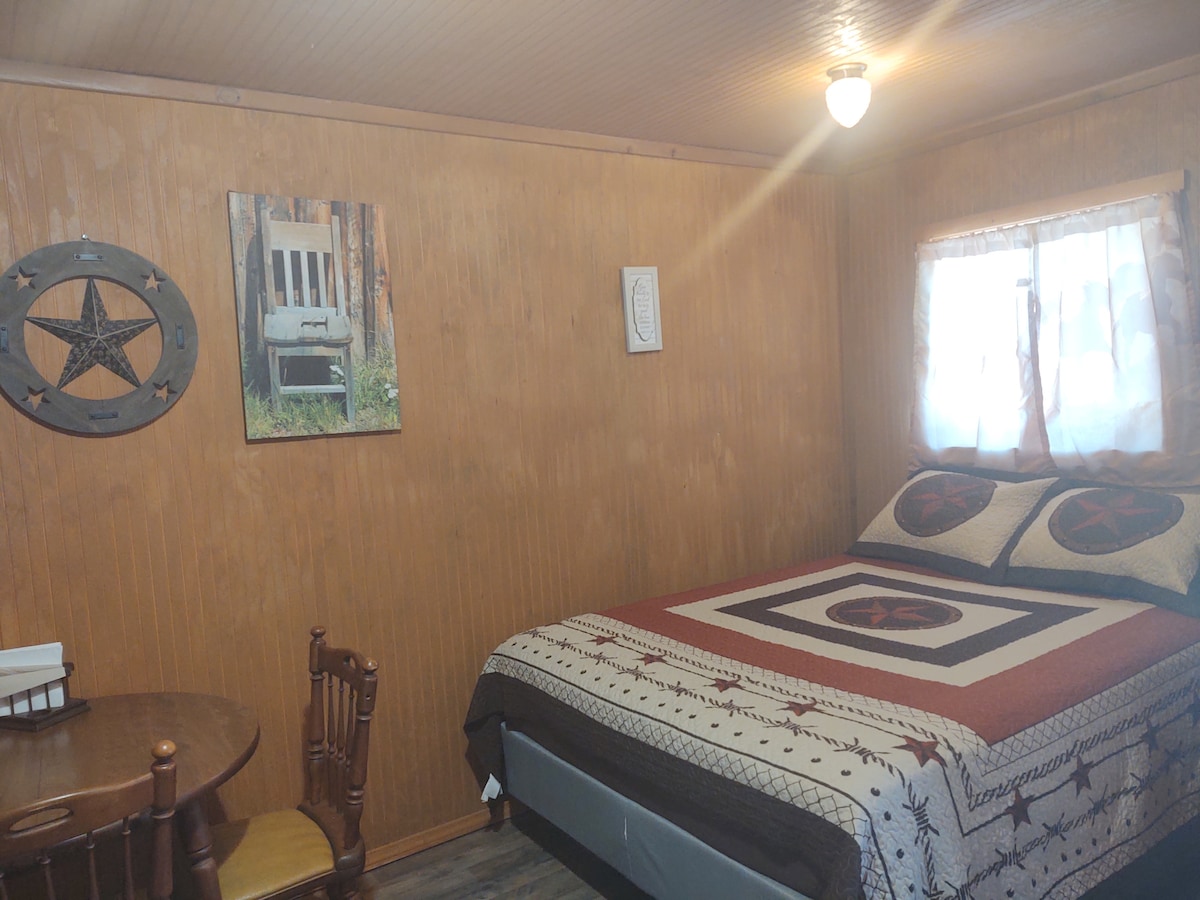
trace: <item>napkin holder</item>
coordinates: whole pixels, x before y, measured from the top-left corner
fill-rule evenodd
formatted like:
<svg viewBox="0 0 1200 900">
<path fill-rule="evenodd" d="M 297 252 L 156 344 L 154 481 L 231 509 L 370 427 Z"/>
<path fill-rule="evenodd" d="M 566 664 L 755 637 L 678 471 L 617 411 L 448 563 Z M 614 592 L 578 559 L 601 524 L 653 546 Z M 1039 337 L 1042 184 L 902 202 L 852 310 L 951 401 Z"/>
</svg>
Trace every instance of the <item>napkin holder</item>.
<svg viewBox="0 0 1200 900">
<path fill-rule="evenodd" d="M 40 731 L 88 710 L 87 699 L 70 697 L 69 680 L 75 665 L 69 661 L 61 665 L 62 677 L 33 688 L 0 698 L 0 706 L 12 711 L 0 716 L 0 729 L 33 732 Z M 39 692 L 44 700 L 38 703 L 34 698 Z M 34 706 L 43 706 L 35 710 Z"/>
</svg>

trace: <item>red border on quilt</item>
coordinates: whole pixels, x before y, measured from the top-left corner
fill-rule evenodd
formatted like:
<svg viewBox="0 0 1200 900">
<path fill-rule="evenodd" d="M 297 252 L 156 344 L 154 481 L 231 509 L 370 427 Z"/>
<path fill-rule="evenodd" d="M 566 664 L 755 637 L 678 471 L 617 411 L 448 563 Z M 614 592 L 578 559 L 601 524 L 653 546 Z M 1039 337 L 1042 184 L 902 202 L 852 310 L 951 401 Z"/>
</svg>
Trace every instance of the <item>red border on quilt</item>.
<svg viewBox="0 0 1200 900">
<path fill-rule="evenodd" d="M 672 613 L 671 607 L 857 562 L 900 571 L 937 575 L 927 569 L 842 555 L 805 565 L 646 600 L 606 610 L 603 615 L 742 662 L 831 687 L 919 709 L 962 723 L 990 744 L 1000 741 L 1107 689 L 1200 640 L 1200 620 L 1153 607 L 1008 670 L 961 687 L 891 673 L 767 642 Z"/>
</svg>

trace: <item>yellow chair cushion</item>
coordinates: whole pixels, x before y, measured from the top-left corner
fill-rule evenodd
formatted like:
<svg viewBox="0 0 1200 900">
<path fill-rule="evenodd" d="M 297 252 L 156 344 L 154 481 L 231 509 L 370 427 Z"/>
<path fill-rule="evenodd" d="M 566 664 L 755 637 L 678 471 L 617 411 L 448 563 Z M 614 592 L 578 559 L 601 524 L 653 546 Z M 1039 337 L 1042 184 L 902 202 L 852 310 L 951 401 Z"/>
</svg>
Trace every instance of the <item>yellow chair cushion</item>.
<svg viewBox="0 0 1200 900">
<path fill-rule="evenodd" d="M 292 885 L 333 870 L 334 864 L 331 846 L 320 827 L 300 811 L 292 809 L 271 812 L 246 819 L 213 827 L 213 858 L 217 863 L 222 900 L 255 900 Z"/>
</svg>

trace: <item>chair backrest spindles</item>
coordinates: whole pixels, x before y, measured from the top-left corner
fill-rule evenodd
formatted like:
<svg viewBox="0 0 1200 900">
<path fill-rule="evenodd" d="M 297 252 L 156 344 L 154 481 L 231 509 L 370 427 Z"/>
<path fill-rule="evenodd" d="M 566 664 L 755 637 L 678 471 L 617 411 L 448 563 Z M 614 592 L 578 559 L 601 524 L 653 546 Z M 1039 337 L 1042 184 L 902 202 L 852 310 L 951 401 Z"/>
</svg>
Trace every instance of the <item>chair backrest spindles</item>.
<svg viewBox="0 0 1200 900">
<path fill-rule="evenodd" d="M 119 827 L 120 845 L 112 847 L 123 869 L 122 896 L 128 900 L 135 898 L 134 859 L 132 836 L 134 820 L 149 808 L 153 832 L 150 870 L 154 879 L 149 896 L 152 900 L 169 900 L 173 887 L 171 852 L 171 822 L 176 801 L 175 744 L 162 740 L 151 750 L 155 761 L 144 775 L 128 783 L 98 788 L 42 801 L 7 814 L 0 821 L 0 853 L 10 874 L 36 860 L 48 900 L 58 898 L 55 869 L 75 859 L 73 886 L 86 877 L 88 900 L 101 900 L 100 865 L 96 834 Z M 0 871 L 0 900 L 7 900 L 9 893 L 4 871 Z M 63 888 L 74 897 L 83 896 L 81 885 Z"/>
<path fill-rule="evenodd" d="M 343 787 L 349 783 L 350 763 L 356 751 L 357 741 L 357 716 L 353 713 L 357 708 L 358 690 L 351 689 L 349 693 L 346 728 L 347 732 L 345 757 L 344 757 L 339 775 L 340 783 Z M 343 789 L 339 795 L 339 809 L 344 813 L 346 808 L 345 803 L 345 792 Z"/>
<path fill-rule="evenodd" d="M 354 691 L 350 691 L 347 696 L 346 682 L 338 678 L 337 687 L 337 759 L 334 764 L 334 775 L 337 782 L 336 788 L 338 801 L 337 808 L 342 810 L 342 797 L 346 787 L 347 744 L 350 731 L 347 725 L 347 719 L 352 718 Z"/>
<path fill-rule="evenodd" d="M 130 819 L 126 817 L 123 822 L 122 831 L 122 847 L 124 858 L 123 900 L 134 900 L 133 863 L 132 832 Z M 99 900 L 97 895 L 93 900 Z"/>
<path fill-rule="evenodd" d="M 370 722 L 373 716 L 377 681 L 375 661 L 349 649 L 328 647 L 324 639 L 325 629 L 319 625 L 311 630 L 310 655 L 310 676 L 314 685 L 310 711 L 308 754 L 308 803 L 312 806 L 324 804 L 342 814 L 345 824 L 342 850 L 349 850 L 359 843 Z M 317 686 L 323 682 L 324 690 Z"/>
<path fill-rule="evenodd" d="M 43 855 L 38 858 L 38 862 L 42 871 L 45 887 L 47 900 L 57 900 L 55 889 L 50 856 Z"/>
<path fill-rule="evenodd" d="M 88 833 L 85 846 L 87 858 L 88 880 L 88 885 L 89 889 L 88 900 L 98 900 L 99 896 L 98 883 L 99 881 L 97 871 L 95 856 L 95 843 L 94 834 Z M 128 861 L 125 866 L 128 870 Z"/>
<path fill-rule="evenodd" d="M 336 755 L 337 725 L 337 711 L 334 698 L 334 679 L 332 675 L 326 675 L 327 693 L 327 720 L 325 780 L 326 798 L 329 803 L 334 797 L 334 779 L 331 771 Z"/>
<path fill-rule="evenodd" d="M 332 215 L 328 224 L 313 223 L 271 219 L 269 213 L 262 221 L 264 248 L 264 271 L 268 297 L 268 310 L 276 304 L 276 291 L 282 292 L 283 306 L 328 309 L 331 314 L 346 316 L 348 311 L 343 282 L 340 218 Z M 283 286 L 276 283 L 275 254 L 279 254 L 280 267 L 284 280 Z M 330 296 L 331 283 L 334 292 Z"/>
</svg>

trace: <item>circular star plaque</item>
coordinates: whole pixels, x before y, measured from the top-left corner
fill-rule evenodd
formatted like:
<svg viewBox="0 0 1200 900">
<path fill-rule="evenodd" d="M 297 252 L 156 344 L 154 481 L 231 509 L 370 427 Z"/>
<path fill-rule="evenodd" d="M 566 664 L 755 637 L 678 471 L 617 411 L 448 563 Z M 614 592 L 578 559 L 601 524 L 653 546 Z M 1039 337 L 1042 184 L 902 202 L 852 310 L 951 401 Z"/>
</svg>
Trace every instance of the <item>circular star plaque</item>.
<svg viewBox="0 0 1200 900">
<path fill-rule="evenodd" d="M 21 259 L 0 277 L 0 389 L 14 405 L 41 423 L 69 432 L 88 435 L 110 435 L 129 431 L 149 423 L 172 407 L 189 383 L 197 358 L 198 341 L 195 321 L 184 295 L 159 267 L 128 249 L 86 240 L 44 246 Z M 69 346 L 62 372 L 48 378 L 30 361 L 25 342 L 26 327 L 37 327 Z M 80 310 L 77 318 L 52 318 L 28 315 L 37 300 L 48 290 L 67 281 L 80 283 Z M 111 398 L 87 399 L 66 391 L 67 385 L 99 365 L 127 383 L 132 390 Z M 155 326 L 161 332 L 162 350 L 152 373 L 143 382 L 123 349 L 125 344 Z M 154 313 L 154 318 L 110 319 L 103 298 L 106 285 L 116 285 L 136 295 Z"/>
</svg>

